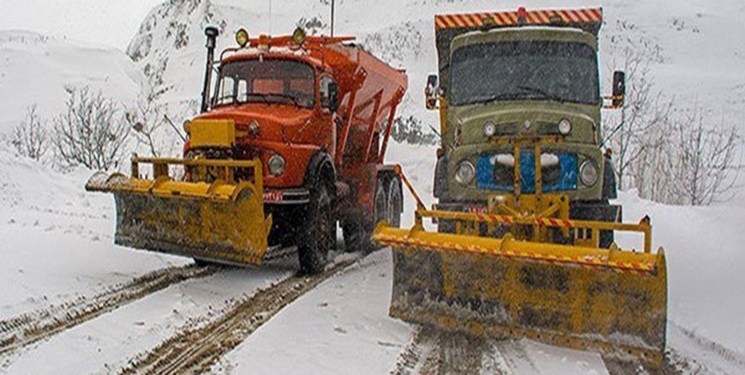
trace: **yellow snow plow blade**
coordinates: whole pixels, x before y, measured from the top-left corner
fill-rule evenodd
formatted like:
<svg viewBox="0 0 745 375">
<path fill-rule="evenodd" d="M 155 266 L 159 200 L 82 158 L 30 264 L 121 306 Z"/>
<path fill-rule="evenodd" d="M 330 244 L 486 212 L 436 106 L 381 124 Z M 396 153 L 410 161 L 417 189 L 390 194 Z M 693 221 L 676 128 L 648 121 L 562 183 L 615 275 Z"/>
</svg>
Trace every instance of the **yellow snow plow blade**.
<svg viewBox="0 0 745 375">
<path fill-rule="evenodd" d="M 473 213 L 427 210 L 411 189 L 419 204 L 414 227 L 409 230 L 393 228 L 381 221 L 372 237 L 379 244 L 392 247 L 394 256 L 393 286 L 390 315 L 411 323 L 434 326 L 441 329 L 497 338 L 528 338 L 560 346 L 599 352 L 605 356 L 627 360 L 640 360 L 653 368 L 661 365 L 665 348 L 667 296 L 666 265 L 663 250 L 651 253 L 651 227 L 646 217 L 639 224 L 581 221 L 530 216 L 509 216 L 492 213 Z M 644 235 L 644 250 L 638 252 L 620 249 L 614 244 L 608 250 L 576 240 L 574 245 L 552 243 L 536 238 L 535 234 L 550 230 L 569 230 L 575 234 L 606 230 L 638 232 Z M 434 233 L 423 230 L 422 219 L 427 217 L 439 220 L 458 220 L 458 233 Z M 500 236 L 484 235 L 482 228 L 488 225 L 507 231 Z"/>
<path fill-rule="evenodd" d="M 134 157 L 132 163 L 132 176 L 95 174 L 86 185 L 87 190 L 114 193 L 117 211 L 115 243 L 125 246 L 231 264 L 260 265 L 267 247 L 268 236 L 271 225 L 271 217 L 264 216 L 261 165 L 259 161 L 157 159 Z M 190 182 L 174 181 L 168 174 L 171 165 L 182 165 L 192 169 L 192 175 L 210 175 L 212 182 Z M 139 163 L 153 164 L 154 180 L 139 178 Z M 234 182 L 236 170 L 253 177 L 247 181 Z"/>
</svg>

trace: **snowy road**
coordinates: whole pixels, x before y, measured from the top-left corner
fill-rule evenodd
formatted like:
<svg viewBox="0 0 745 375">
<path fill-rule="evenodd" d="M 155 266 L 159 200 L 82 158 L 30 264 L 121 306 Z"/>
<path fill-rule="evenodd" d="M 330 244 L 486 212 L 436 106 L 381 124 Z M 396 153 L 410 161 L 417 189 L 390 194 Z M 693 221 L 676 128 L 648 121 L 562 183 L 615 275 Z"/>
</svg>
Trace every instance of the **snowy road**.
<svg viewBox="0 0 745 375">
<path fill-rule="evenodd" d="M 214 374 L 292 374 L 299 373 L 348 374 L 429 374 L 472 373 L 501 374 L 608 374 L 601 358 L 597 354 L 558 348 L 527 341 L 482 342 L 477 349 L 470 340 L 458 340 L 446 335 L 422 334 L 416 328 L 387 316 L 390 301 L 392 261 L 390 250 L 386 249 L 371 255 L 304 295 L 259 329 L 212 368 Z"/>
<path fill-rule="evenodd" d="M 237 301 L 292 275 L 295 270 L 291 267 L 267 267 L 260 269 L 240 269 L 226 270 L 205 278 L 188 280 L 155 293 L 54 336 L 47 340 L 0 359 L 2 372 L 18 374 L 105 374 L 119 371 L 138 355 L 157 346 L 187 327 L 199 327 L 220 316 Z"/>
</svg>

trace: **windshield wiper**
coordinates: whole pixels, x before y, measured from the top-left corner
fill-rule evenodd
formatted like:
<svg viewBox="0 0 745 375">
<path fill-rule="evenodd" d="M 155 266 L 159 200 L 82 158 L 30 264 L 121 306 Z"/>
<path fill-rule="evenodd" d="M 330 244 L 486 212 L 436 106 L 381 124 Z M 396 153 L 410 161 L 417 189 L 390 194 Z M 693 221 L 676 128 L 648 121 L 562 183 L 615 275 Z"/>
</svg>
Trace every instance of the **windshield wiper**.
<svg viewBox="0 0 745 375">
<path fill-rule="evenodd" d="M 267 97 L 267 94 L 259 93 L 247 93 L 246 98 L 247 100 L 245 101 L 248 101 L 248 97 L 254 96 L 255 97 L 261 98 L 265 104 L 270 104 L 270 103 Z"/>
<path fill-rule="evenodd" d="M 478 97 L 469 102 L 471 103 L 486 103 L 499 100 L 505 100 L 516 99 L 521 95 L 518 93 L 497 93 L 499 94 L 494 94 L 490 96 Z"/>
<path fill-rule="evenodd" d="M 296 106 L 301 107 L 301 104 L 298 98 L 294 96 L 286 94 L 274 93 L 268 93 L 264 95 L 270 96 L 268 95 L 275 96 L 281 98 L 290 99 Z"/>
<path fill-rule="evenodd" d="M 534 87 L 521 85 L 516 88 L 526 91 L 539 94 L 548 99 L 560 102 L 564 102 L 567 100 L 565 100 L 559 96 L 548 92 L 542 89 Z"/>
</svg>

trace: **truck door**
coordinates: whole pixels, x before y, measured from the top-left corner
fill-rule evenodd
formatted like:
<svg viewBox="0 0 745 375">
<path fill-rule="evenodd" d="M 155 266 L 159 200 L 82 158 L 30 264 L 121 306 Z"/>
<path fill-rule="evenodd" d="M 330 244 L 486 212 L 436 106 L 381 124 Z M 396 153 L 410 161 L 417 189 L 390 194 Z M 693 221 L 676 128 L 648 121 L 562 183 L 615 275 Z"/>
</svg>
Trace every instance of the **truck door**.
<svg viewBox="0 0 745 375">
<path fill-rule="evenodd" d="M 330 154 L 334 157 L 337 143 L 337 134 L 339 134 L 342 122 L 336 112 L 332 110 L 334 106 L 331 104 L 332 99 L 330 93 L 329 87 L 334 81 L 332 77 L 328 75 L 323 75 L 320 79 L 320 86 L 319 90 L 320 96 L 320 119 L 319 134 L 324 141 L 323 143 Z"/>
</svg>

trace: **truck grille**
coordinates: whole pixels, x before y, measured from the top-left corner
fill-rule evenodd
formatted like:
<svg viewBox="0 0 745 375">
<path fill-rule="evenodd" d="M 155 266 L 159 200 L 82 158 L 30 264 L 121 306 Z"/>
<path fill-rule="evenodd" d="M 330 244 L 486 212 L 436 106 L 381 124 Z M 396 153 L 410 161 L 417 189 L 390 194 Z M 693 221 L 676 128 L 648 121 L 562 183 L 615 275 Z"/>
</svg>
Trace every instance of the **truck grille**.
<svg viewBox="0 0 745 375">
<path fill-rule="evenodd" d="M 576 154 L 570 153 L 543 153 L 542 158 L 542 191 L 547 192 L 568 191 L 577 189 L 578 158 Z M 514 191 L 514 159 L 511 154 L 489 154 L 480 156 L 477 163 L 477 184 L 478 188 L 500 191 Z M 520 169 L 522 182 L 521 191 L 525 193 L 535 193 L 535 157 L 533 151 L 522 151 L 520 158 Z"/>
</svg>

